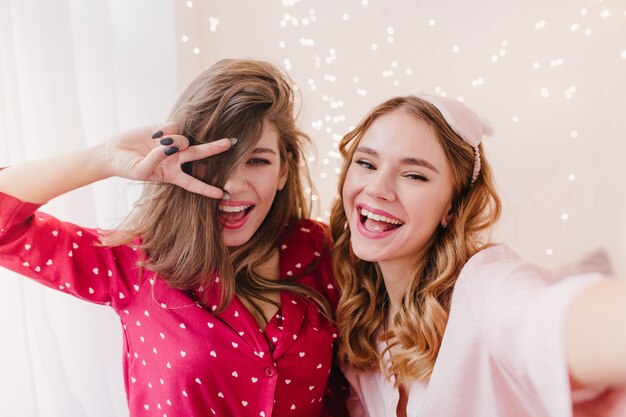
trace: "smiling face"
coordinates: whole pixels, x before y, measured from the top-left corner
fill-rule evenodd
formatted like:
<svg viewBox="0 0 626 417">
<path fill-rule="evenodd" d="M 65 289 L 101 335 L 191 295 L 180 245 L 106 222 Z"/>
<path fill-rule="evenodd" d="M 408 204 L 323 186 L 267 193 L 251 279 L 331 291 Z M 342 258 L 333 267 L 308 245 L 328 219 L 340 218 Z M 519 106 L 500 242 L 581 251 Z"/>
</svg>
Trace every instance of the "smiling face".
<svg viewBox="0 0 626 417">
<path fill-rule="evenodd" d="M 219 220 L 223 227 L 223 235 L 226 246 L 231 247 L 239 246 L 249 241 L 266 217 L 273 203 L 277 191 L 282 189 L 286 183 L 288 172 L 286 165 L 281 163 L 279 148 L 279 135 L 275 127 L 270 123 L 264 122 L 263 130 L 260 139 L 252 151 L 226 182 L 223 189 L 229 194 L 230 198 L 221 200 L 219 204 Z"/>
<path fill-rule="evenodd" d="M 377 118 L 365 132 L 357 146 L 348 169 L 342 193 L 344 208 L 350 229 L 352 249 L 356 256 L 367 261 L 409 268 L 414 268 L 419 261 L 419 255 L 442 223 L 447 223 L 453 192 L 453 175 L 443 150 L 429 125 L 423 120 L 402 110 L 395 110 Z"/>
</svg>

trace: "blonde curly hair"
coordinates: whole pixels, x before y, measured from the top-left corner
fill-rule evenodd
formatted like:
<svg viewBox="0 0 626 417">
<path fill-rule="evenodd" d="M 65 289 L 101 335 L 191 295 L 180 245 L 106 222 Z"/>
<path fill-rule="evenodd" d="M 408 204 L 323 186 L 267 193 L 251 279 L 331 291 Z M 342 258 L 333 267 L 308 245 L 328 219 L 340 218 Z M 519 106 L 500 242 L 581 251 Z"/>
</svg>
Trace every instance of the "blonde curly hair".
<svg viewBox="0 0 626 417">
<path fill-rule="evenodd" d="M 496 191 L 490 166 L 483 153 L 482 144 L 478 147 L 482 163 L 480 174 L 474 184 L 470 184 L 475 162 L 474 149 L 453 131 L 437 108 L 429 102 L 413 96 L 390 99 L 373 109 L 357 127 L 343 138 L 338 147 L 345 161 L 338 186 L 340 196 L 353 155 L 364 133 L 378 117 L 399 110 L 426 121 L 434 133 L 445 154 L 453 174 L 452 216 L 445 230 L 439 228 L 421 252 L 422 261 L 411 278 L 398 313 L 393 318 L 394 330 L 381 334 L 380 329 L 389 312 L 389 299 L 378 264 L 357 258 L 350 247 L 351 234 L 341 197 L 335 201 L 331 215 L 331 231 L 334 242 L 332 265 L 341 291 L 336 317 L 340 335 L 339 360 L 361 371 L 380 371 L 389 378 L 394 375 L 396 385 L 429 377 L 433 370 L 447 322 L 453 289 L 459 274 L 467 260 L 486 245 L 484 233 L 500 218 L 501 204 Z M 388 345 L 380 355 L 375 344 L 380 340 L 388 340 Z M 389 349 L 393 349 L 393 361 L 386 363 L 382 359 Z"/>
</svg>

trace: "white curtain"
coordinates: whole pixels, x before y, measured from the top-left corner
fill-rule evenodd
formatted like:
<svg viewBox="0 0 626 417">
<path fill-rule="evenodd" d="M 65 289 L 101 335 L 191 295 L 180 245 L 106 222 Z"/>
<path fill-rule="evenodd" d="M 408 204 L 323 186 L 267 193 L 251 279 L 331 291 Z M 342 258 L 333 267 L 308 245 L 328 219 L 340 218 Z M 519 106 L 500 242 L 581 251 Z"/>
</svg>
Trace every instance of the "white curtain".
<svg viewBox="0 0 626 417">
<path fill-rule="evenodd" d="M 173 2 L 144 0 L 129 2 L 118 0 L 1 0 L 0 6 L 0 167 L 84 147 L 99 142 L 121 129 L 164 120 L 177 92 L 177 75 Z M 0 268 L 0 415 L 14 417 L 128 416 L 122 376 L 122 344 L 121 329 L 116 315 L 106 307 L 95 306 L 49 290 Z M 46 205 L 44 210 L 63 219 L 88 226 L 110 227 L 125 215 L 137 193 L 137 186 L 114 179 L 73 192 Z"/>
</svg>

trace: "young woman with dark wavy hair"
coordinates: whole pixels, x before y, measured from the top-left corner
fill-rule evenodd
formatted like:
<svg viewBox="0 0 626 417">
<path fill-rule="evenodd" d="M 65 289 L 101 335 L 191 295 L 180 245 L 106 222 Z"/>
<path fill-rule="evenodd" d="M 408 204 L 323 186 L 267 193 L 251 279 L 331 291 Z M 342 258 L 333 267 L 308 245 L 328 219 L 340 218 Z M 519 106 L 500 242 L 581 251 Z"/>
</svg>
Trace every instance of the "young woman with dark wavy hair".
<svg viewBox="0 0 626 417">
<path fill-rule="evenodd" d="M 324 401 L 337 330 L 330 319 L 337 297 L 330 265 L 328 235 L 324 226 L 308 219 L 310 207 L 302 184 L 308 179 L 302 148 L 309 138 L 297 128 L 294 118 L 294 98 L 290 80 L 271 63 L 249 60 L 223 60 L 200 74 L 175 103 L 167 124 L 154 129 L 146 127 L 117 135 L 101 145 L 40 161 L 34 161 L 0 171 L 0 264 L 50 287 L 89 301 L 112 307 L 119 316 L 124 330 L 124 377 L 131 416 L 253 416 L 292 415 L 316 417 L 325 414 Z M 113 175 L 146 182 L 142 196 L 119 230 L 103 232 L 63 222 L 38 210 L 41 205 L 66 192 Z"/>
</svg>

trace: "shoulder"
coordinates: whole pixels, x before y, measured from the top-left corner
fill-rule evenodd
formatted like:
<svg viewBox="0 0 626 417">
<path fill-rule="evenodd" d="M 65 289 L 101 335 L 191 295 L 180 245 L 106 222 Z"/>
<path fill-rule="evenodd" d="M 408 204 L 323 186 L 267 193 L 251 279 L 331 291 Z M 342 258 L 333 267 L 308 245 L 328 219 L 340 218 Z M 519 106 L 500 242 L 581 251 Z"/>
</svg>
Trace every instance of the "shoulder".
<svg viewBox="0 0 626 417">
<path fill-rule="evenodd" d="M 509 262 L 509 263 L 521 261 L 521 257 L 512 249 L 507 244 L 493 244 L 486 247 L 475 254 L 469 259 L 464 268 L 464 270 L 476 267 L 494 264 L 495 263 Z"/>
<path fill-rule="evenodd" d="M 325 223 L 310 219 L 298 219 L 294 220 L 292 224 L 299 229 L 299 232 L 310 234 L 313 236 L 323 236 L 329 234 L 329 226 Z"/>
<path fill-rule="evenodd" d="M 291 244 L 300 248 L 316 251 L 327 249 L 331 242 L 330 235 L 329 226 L 324 223 L 309 219 L 295 219 L 286 226 L 279 240 L 279 244 L 287 245 Z"/>
<path fill-rule="evenodd" d="M 285 229 L 277 243 L 277 247 L 280 255 L 281 269 L 288 277 L 297 272 L 300 282 L 308 284 L 320 292 L 335 306 L 337 297 L 330 260 L 330 235 L 326 224 L 308 219 L 304 220 L 298 219 L 290 223 Z"/>
<path fill-rule="evenodd" d="M 538 266 L 525 261 L 512 249 L 508 246 L 504 244 L 494 244 L 483 249 L 471 257 L 467 262 L 461 271 L 458 281 L 459 284 L 464 284 L 468 281 L 479 279 L 483 281 L 515 273 L 523 272 L 527 273 L 544 275 L 550 272 Z"/>
<path fill-rule="evenodd" d="M 552 272 L 539 266 L 523 260 L 513 249 L 503 244 L 488 246 L 470 258 L 461 271 L 455 286 L 454 294 L 457 299 L 464 298 L 475 301 L 479 300 L 479 304 L 491 300 L 508 298 L 511 294 L 532 292 L 550 284 L 554 280 Z"/>
</svg>

